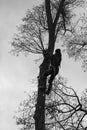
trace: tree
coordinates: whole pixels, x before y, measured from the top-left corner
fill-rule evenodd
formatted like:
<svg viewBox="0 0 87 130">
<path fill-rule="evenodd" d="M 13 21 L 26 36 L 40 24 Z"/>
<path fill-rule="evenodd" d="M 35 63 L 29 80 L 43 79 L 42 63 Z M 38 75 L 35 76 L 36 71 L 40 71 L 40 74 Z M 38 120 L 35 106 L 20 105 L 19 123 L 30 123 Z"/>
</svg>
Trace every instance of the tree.
<svg viewBox="0 0 87 130">
<path fill-rule="evenodd" d="M 45 109 L 46 113 L 46 120 L 45 124 L 47 129 L 50 130 L 56 129 L 63 130 L 85 130 L 87 126 L 87 121 L 85 119 L 87 115 L 87 90 L 84 92 L 83 93 L 81 97 L 79 97 L 76 93 L 73 88 L 68 87 L 66 82 L 64 78 L 60 77 L 56 79 L 53 85 L 52 94 L 47 97 Z M 33 119 L 35 106 L 36 100 L 37 92 L 33 92 L 35 93 L 31 96 L 30 97 L 29 93 L 27 99 L 22 102 L 19 107 L 18 112 L 17 111 L 15 118 L 16 116 L 16 121 L 18 125 L 22 125 L 21 129 L 32 130 L 34 129 L 35 125 L 35 123 Z"/>
<path fill-rule="evenodd" d="M 75 8 L 78 6 L 82 5 L 84 1 L 82 0 L 45 0 L 44 3 L 39 6 L 35 7 L 32 11 L 28 10 L 26 14 L 26 16 L 23 20 L 24 24 L 23 24 L 18 28 L 19 30 L 19 34 L 16 35 L 13 40 L 12 45 L 14 47 L 14 51 L 15 51 L 18 53 L 23 51 L 24 52 L 29 53 L 29 52 L 37 54 L 42 54 L 43 56 L 43 60 L 41 65 L 40 66 L 38 84 L 38 93 L 36 107 L 34 118 L 35 120 L 35 130 L 45 130 L 45 102 L 46 96 L 45 94 L 47 77 L 45 78 L 40 78 L 45 71 L 48 70 L 50 62 L 50 58 L 53 54 L 55 48 L 55 44 L 57 39 L 60 35 L 65 35 L 67 31 L 72 33 L 71 23 L 72 13 L 71 13 L 73 8 Z"/>
</svg>

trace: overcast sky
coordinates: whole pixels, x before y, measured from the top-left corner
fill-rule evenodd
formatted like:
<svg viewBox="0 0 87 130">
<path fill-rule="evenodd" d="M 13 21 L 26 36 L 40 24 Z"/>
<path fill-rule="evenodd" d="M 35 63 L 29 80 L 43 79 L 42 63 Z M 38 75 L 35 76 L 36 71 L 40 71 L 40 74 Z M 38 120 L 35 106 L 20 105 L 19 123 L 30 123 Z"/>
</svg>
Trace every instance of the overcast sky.
<svg viewBox="0 0 87 130">
<path fill-rule="evenodd" d="M 24 91 L 28 91 L 31 93 L 32 88 L 31 85 L 32 79 L 36 78 L 36 77 L 38 73 L 38 65 L 33 61 L 35 58 L 34 54 L 27 57 L 26 57 L 22 54 L 21 56 L 17 57 L 10 54 L 9 52 L 11 49 L 10 41 L 12 41 L 13 34 L 17 31 L 16 26 L 20 24 L 21 22 L 22 17 L 26 16 L 25 15 L 25 13 L 28 8 L 32 8 L 32 6 L 37 4 L 40 3 L 41 0 L 0 0 L 0 130 L 17 130 L 17 127 L 15 123 L 15 120 L 13 119 L 14 111 L 16 111 L 19 104 L 25 97 Z M 63 76 L 67 78 L 70 85 L 78 92 L 80 92 L 86 88 L 87 82 L 87 73 L 85 73 L 82 71 L 80 62 L 74 62 L 74 60 L 70 59 L 64 54 L 63 57 L 60 73 Z"/>
</svg>

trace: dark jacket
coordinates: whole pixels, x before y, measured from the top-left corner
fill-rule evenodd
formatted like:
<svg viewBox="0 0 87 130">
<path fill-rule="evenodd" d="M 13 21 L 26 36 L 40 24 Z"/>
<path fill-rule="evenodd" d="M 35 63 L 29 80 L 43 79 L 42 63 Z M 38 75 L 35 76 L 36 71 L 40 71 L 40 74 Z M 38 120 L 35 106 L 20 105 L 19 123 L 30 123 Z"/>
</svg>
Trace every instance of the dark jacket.
<svg viewBox="0 0 87 130">
<path fill-rule="evenodd" d="M 51 65 L 55 67 L 56 68 L 58 68 L 60 66 L 62 57 L 61 54 L 62 53 L 57 53 L 53 55 L 51 59 Z"/>
</svg>

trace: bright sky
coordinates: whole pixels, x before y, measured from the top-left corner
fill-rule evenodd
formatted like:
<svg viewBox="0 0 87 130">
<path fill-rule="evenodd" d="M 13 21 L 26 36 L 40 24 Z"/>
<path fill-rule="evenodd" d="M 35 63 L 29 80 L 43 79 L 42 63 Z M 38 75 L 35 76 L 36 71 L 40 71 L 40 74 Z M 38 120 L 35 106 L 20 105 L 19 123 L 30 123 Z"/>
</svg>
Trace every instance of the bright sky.
<svg viewBox="0 0 87 130">
<path fill-rule="evenodd" d="M 18 57 L 12 56 L 14 55 L 9 54 L 10 48 L 11 50 L 10 41 L 12 41 L 13 34 L 15 33 L 17 29 L 16 28 L 20 23 L 23 16 L 25 16 L 25 13 L 27 9 L 32 7 L 32 6 L 37 4 L 41 1 L 39 0 L 0 0 L 0 130 L 17 130 L 17 127 L 13 118 L 14 114 L 14 111 L 16 111 L 19 104 L 24 98 L 25 96 L 24 91 L 29 91 L 31 94 L 32 87 L 30 86 L 32 86 L 31 82 L 34 77 L 35 79 L 37 75 L 35 74 L 38 74 L 38 67 L 33 60 L 36 57 L 33 55 L 29 55 L 31 56 L 26 57 L 22 55 Z M 78 62 L 74 62 L 74 60 L 70 59 L 64 54 L 63 57 L 60 73 L 61 74 L 68 79 L 70 85 L 78 92 L 80 92 L 86 88 L 87 82 L 87 73 L 84 73 L 81 68 L 81 64 Z"/>
</svg>

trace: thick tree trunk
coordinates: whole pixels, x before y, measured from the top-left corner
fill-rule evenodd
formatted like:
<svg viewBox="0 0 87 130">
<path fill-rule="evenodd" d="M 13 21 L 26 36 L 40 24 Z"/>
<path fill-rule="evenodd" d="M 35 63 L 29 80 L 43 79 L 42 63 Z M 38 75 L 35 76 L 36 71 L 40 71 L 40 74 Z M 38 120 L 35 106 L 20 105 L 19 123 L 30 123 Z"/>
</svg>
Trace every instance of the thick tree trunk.
<svg viewBox="0 0 87 130">
<path fill-rule="evenodd" d="M 45 96 L 46 86 L 46 78 L 41 77 L 43 74 L 48 68 L 49 64 L 49 60 L 45 59 L 41 65 L 40 66 L 40 71 L 38 81 L 38 90 L 37 101 L 35 113 L 34 120 L 35 118 L 35 130 L 45 130 L 45 100 L 46 94 Z"/>
<path fill-rule="evenodd" d="M 48 2 L 47 0 L 45 1 L 46 5 L 45 4 L 46 8 L 47 20 L 49 31 L 48 49 L 47 51 L 48 55 L 44 55 L 44 59 L 43 62 L 40 67 L 40 72 L 38 82 L 38 90 L 37 101 L 35 114 L 34 119 L 35 117 L 35 130 L 46 130 L 45 127 L 45 100 L 46 94 L 45 96 L 46 87 L 46 83 L 47 77 L 43 78 L 45 77 L 42 76 L 45 71 L 49 69 L 48 68 L 50 63 L 50 58 L 52 55 L 54 50 L 55 44 L 55 39 L 56 41 L 55 34 L 55 28 L 53 27 L 53 23 L 51 13 L 50 4 L 50 0 Z"/>
<path fill-rule="evenodd" d="M 35 130 L 45 130 L 45 96 L 44 91 L 40 91 L 40 88 L 38 91 L 37 104 L 36 105 L 35 118 Z"/>
</svg>

